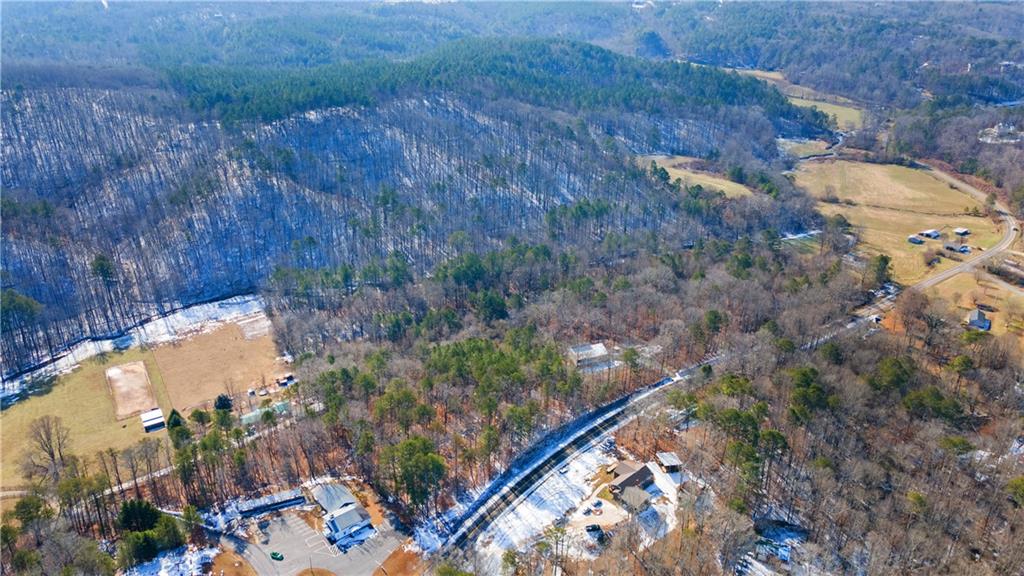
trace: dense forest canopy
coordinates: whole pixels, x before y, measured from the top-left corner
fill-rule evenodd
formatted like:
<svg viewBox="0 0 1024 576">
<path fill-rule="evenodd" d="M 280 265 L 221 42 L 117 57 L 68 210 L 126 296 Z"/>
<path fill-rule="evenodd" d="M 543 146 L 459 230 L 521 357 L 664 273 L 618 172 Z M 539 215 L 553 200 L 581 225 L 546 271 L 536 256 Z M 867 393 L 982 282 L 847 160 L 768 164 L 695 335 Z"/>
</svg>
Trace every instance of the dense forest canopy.
<svg viewBox="0 0 1024 576">
<path fill-rule="evenodd" d="M 471 2 L 434 5 L 351 3 L 305 5 L 300 9 L 290 4 L 116 3 L 107 10 L 97 3 L 5 3 L 3 46 L 6 63 L 77 63 L 91 66 L 163 69 L 185 66 L 314 67 L 372 59 L 407 60 L 466 37 L 554 37 L 594 43 L 624 53 L 656 58 L 678 58 L 722 66 L 781 70 L 794 82 L 875 104 L 911 107 L 930 95 L 962 95 L 980 103 L 1019 99 L 1024 93 L 1024 70 L 1018 66 L 1024 59 L 1024 17 L 1014 3 L 978 3 L 968 7 L 943 3 L 826 3 L 655 3 L 638 10 L 625 3 L 511 3 Z"/>
<path fill-rule="evenodd" d="M 309 109 L 354 104 L 368 105 L 383 98 L 434 91 L 462 93 L 493 100 L 509 99 L 571 112 L 621 110 L 662 114 L 687 113 L 687 109 L 729 106 L 758 106 L 779 123 L 786 121 L 824 127 L 824 114 L 791 105 L 778 91 L 755 79 L 710 68 L 681 63 L 646 61 L 619 55 L 604 49 L 580 42 L 521 39 L 472 39 L 452 43 L 428 54 L 406 62 L 373 60 L 352 64 L 293 69 L 194 67 L 171 70 L 171 84 L 187 97 L 197 111 L 209 111 L 230 121 L 245 118 L 273 119 Z"/>
</svg>

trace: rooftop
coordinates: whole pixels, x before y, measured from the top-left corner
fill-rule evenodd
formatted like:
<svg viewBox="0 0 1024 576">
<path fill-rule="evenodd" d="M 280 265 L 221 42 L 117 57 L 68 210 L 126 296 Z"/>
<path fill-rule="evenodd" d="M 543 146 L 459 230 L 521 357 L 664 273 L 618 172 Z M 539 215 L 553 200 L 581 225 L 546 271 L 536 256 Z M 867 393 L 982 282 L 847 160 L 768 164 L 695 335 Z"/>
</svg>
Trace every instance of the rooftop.
<svg viewBox="0 0 1024 576">
<path fill-rule="evenodd" d="M 320 484 L 313 486 L 310 490 L 311 494 L 316 502 L 324 509 L 326 514 L 330 514 L 353 504 L 358 504 L 357 500 L 348 488 L 341 484 L 333 483 L 329 484 Z"/>
<path fill-rule="evenodd" d="M 590 344 L 584 344 L 570 347 L 569 352 L 578 359 L 584 359 L 597 358 L 608 355 L 607 349 L 603 343 L 592 343 Z"/>
<path fill-rule="evenodd" d="M 683 465 L 678 455 L 674 452 L 660 452 L 656 454 L 658 461 L 664 466 L 672 466 L 679 467 Z"/>
</svg>

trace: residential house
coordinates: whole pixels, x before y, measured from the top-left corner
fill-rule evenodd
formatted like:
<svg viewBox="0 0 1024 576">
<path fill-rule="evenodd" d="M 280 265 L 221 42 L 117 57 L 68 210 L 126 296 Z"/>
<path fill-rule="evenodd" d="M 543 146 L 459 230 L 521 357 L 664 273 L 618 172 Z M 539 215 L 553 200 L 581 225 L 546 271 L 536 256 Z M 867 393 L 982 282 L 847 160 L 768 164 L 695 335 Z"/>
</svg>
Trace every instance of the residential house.
<svg viewBox="0 0 1024 576">
<path fill-rule="evenodd" d="M 978 330 L 987 331 L 991 329 L 991 322 L 982 310 L 976 309 L 969 313 L 967 320 L 967 324 L 968 328 L 973 328 Z"/>
<path fill-rule="evenodd" d="M 372 532 L 372 526 L 370 516 L 348 488 L 341 484 L 334 483 L 316 485 L 310 491 L 314 499 L 323 510 L 324 514 L 324 535 L 327 540 L 343 549 L 343 550 L 360 543 Z"/>
<path fill-rule="evenodd" d="M 581 370 L 598 366 L 608 364 L 611 359 L 608 351 L 603 343 L 593 343 L 574 346 L 569 348 L 569 360 L 574 363 L 575 367 Z"/>
</svg>

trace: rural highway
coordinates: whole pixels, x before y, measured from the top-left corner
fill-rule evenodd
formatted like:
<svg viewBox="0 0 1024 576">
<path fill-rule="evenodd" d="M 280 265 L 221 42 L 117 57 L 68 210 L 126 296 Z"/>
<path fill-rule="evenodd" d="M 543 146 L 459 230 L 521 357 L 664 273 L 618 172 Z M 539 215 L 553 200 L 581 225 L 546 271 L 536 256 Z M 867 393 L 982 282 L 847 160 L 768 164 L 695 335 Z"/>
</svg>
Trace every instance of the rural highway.
<svg viewBox="0 0 1024 576">
<path fill-rule="evenodd" d="M 544 478 L 576 457 L 603 437 L 614 431 L 625 419 L 627 408 L 671 385 L 686 380 L 703 365 L 719 363 L 728 356 L 721 354 L 679 370 L 674 376 L 663 379 L 583 416 L 573 422 L 551 432 L 541 445 L 548 447 L 548 453 L 533 454 L 516 460 L 534 460 L 521 469 L 515 462 L 488 487 L 456 522 L 442 549 L 442 553 L 462 547 L 476 538 L 497 518 L 508 509 L 515 506 L 536 489 Z M 1009 249 L 1017 238 L 1019 223 L 1004 205 L 997 201 L 996 208 L 999 212 L 1005 231 L 999 243 L 974 258 L 931 276 L 907 288 L 909 290 L 926 290 L 960 273 L 969 271 Z M 860 328 L 870 321 L 870 315 L 886 311 L 893 305 L 895 294 L 862 307 L 859 311 L 860 319 L 829 331 L 806 344 L 803 348 L 815 347 L 840 335 Z M 984 202 L 987 196 L 984 192 L 941 171 L 928 166 L 932 173 L 938 178 Z"/>
</svg>

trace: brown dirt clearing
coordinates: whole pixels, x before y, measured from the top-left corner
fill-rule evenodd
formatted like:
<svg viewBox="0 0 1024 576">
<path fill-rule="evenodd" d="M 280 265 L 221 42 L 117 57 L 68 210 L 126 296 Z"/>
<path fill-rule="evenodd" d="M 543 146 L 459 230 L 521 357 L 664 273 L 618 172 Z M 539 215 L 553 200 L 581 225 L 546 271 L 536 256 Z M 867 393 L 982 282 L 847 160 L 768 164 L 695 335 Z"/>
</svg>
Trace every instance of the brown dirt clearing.
<svg viewBox="0 0 1024 576">
<path fill-rule="evenodd" d="M 195 335 L 188 339 L 156 348 L 154 353 L 172 403 L 180 411 L 187 410 L 210 403 L 221 393 L 244 394 L 247 388 L 274 387 L 273 380 L 285 374 L 289 370 L 278 363 L 276 349 L 269 332 L 249 340 L 238 324 L 230 324 L 210 332 Z"/>
<path fill-rule="evenodd" d="M 105 376 L 115 408 L 116 418 L 122 420 L 151 409 L 157 406 L 146 367 L 143 361 L 136 361 L 108 368 L 105 372 Z"/>
</svg>

